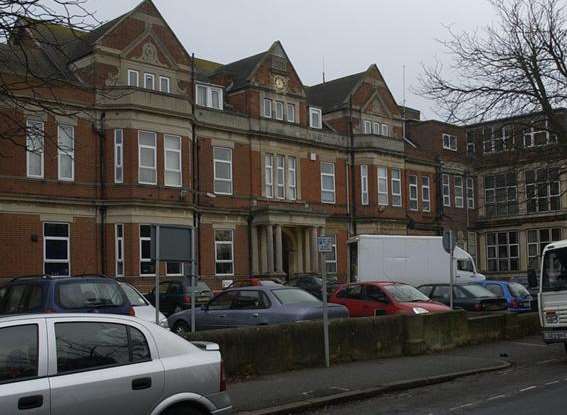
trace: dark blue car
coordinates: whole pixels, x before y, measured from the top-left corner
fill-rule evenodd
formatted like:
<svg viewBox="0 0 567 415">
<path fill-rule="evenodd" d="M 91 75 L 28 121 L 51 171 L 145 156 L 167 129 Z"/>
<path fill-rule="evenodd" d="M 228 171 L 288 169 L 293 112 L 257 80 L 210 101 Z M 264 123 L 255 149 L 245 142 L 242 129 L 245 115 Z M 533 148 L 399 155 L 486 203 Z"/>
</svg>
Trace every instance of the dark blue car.
<svg viewBox="0 0 567 415">
<path fill-rule="evenodd" d="M 15 278 L 2 288 L 4 292 L 0 299 L 0 315 L 48 313 L 100 313 L 130 315 L 134 315 L 133 309 L 126 295 L 117 282 L 110 278 L 101 276 L 55 277 L 45 275 L 41 276 Z"/>
<path fill-rule="evenodd" d="M 505 281 L 485 280 L 485 281 L 478 283 L 496 295 L 505 298 L 508 304 L 509 311 L 514 312 L 528 312 L 532 310 L 532 306 L 531 303 L 533 299 L 528 290 L 522 285 L 516 282 Z"/>
</svg>

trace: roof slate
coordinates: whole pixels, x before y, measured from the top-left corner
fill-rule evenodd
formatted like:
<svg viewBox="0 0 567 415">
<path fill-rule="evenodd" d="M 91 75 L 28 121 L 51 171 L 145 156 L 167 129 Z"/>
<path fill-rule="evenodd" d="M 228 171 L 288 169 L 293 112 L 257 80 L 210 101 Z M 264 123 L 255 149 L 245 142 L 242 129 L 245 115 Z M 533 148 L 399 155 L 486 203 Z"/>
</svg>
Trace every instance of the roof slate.
<svg viewBox="0 0 567 415">
<path fill-rule="evenodd" d="M 315 106 L 322 108 L 323 113 L 331 112 L 344 106 L 349 95 L 354 89 L 357 84 L 362 80 L 366 73 L 366 71 L 358 73 L 333 80 L 306 88 L 309 104 Z"/>
</svg>

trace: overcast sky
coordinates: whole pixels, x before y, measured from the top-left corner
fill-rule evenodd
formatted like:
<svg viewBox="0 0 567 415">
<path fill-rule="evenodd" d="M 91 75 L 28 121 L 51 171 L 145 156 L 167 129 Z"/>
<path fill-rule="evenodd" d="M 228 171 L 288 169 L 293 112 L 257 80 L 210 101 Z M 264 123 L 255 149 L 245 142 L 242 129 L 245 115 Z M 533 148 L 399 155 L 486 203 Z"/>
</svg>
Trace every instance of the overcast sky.
<svg viewBox="0 0 567 415">
<path fill-rule="evenodd" d="M 450 63 L 437 39 L 447 39 L 447 24 L 454 29 L 468 31 L 483 27 L 495 16 L 486 0 L 293 0 L 281 1 L 259 0 L 154 0 L 157 6 L 188 51 L 199 57 L 227 63 L 264 51 L 276 40 L 280 40 L 305 85 L 320 83 L 322 79 L 323 57 L 326 64 L 326 79 L 329 80 L 365 70 L 372 62 L 377 64 L 398 103 L 402 105 L 403 89 L 402 65 L 406 65 L 406 105 L 422 110 L 423 118 L 437 118 L 434 104 L 410 92 L 422 71 L 422 64 L 433 64 L 436 58 L 445 63 Z M 88 8 L 96 13 L 99 20 L 107 21 L 127 11 L 138 4 L 140 0 L 87 0 Z"/>
</svg>

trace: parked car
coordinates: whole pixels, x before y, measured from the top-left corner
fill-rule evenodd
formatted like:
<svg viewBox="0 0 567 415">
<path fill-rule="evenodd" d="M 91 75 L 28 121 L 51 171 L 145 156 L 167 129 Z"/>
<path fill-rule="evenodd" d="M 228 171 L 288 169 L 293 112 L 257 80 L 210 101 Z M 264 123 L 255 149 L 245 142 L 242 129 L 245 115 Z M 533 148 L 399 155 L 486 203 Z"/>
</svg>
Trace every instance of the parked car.
<svg viewBox="0 0 567 415">
<path fill-rule="evenodd" d="M 160 283 L 160 311 L 167 316 L 181 311 L 191 307 L 191 278 L 180 278 L 178 279 L 166 280 Z M 213 292 L 204 281 L 197 281 L 196 294 L 195 292 L 196 301 L 196 305 L 206 304 L 213 296 Z M 151 304 L 155 307 L 155 287 L 146 297 Z"/>
<path fill-rule="evenodd" d="M 318 299 L 305 291 L 297 288 L 281 286 L 254 286 L 227 290 L 219 294 L 207 304 L 196 310 L 195 320 L 197 330 L 204 330 L 250 326 L 268 325 L 322 319 L 322 302 Z M 191 318 L 191 311 L 187 310 L 175 314 L 169 317 L 169 325 L 173 331 L 180 333 L 189 329 Z M 329 318 L 347 318 L 349 314 L 346 307 L 336 304 L 329 304 L 328 310 Z"/>
<path fill-rule="evenodd" d="M 210 343 L 193 344 L 154 324 L 132 317 L 113 315 L 83 314 L 44 314 L 40 315 L 12 316 L 0 319 L 0 413 L 8 415 L 27 414 L 47 415 L 88 414 L 120 415 L 128 413 L 133 414 L 170 415 L 181 414 L 230 414 L 231 402 L 226 390 L 221 357 L 218 345 Z"/>
<path fill-rule="evenodd" d="M 298 276 L 292 279 L 285 284 L 287 286 L 300 288 L 308 292 L 317 298 L 322 299 L 322 291 L 323 281 L 321 277 L 316 275 L 301 275 L 303 276 Z M 338 286 L 335 279 L 327 278 L 327 293 L 328 297 L 336 290 Z"/>
<path fill-rule="evenodd" d="M 539 310 L 538 300 L 539 288 L 539 277 L 532 270 L 533 274 L 531 277 L 533 281 L 530 281 L 530 276 L 528 271 L 528 275 L 521 275 L 513 276 L 509 281 L 514 282 L 521 284 L 528 291 L 532 298 L 531 303 L 531 312 L 538 312 Z M 532 284 L 530 287 L 530 282 Z"/>
<path fill-rule="evenodd" d="M 252 277 L 250 278 L 240 279 L 234 281 L 228 286 L 220 290 L 215 290 L 213 291 L 215 295 L 220 293 L 228 289 L 235 288 L 240 288 L 254 286 L 276 286 L 283 285 L 285 282 L 277 278 L 273 278 L 269 279 Z"/>
<path fill-rule="evenodd" d="M 455 309 L 463 309 L 469 311 L 502 311 L 507 310 L 507 303 L 504 298 L 495 296 L 492 292 L 481 286 L 475 283 L 469 284 L 455 285 L 453 291 L 453 301 Z M 446 305 L 450 305 L 450 289 L 448 284 L 432 284 L 418 287 L 419 290 L 427 296 Z"/>
<path fill-rule="evenodd" d="M 509 311 L 516 312 L 528 312 L 532 310 L 532 306 L 531 303 L 533 299 L 528 290 L 522 285 L 516 282 L 504 281 L 487 280 L 478 284 L 491 291 L 496 296 L 505 298 L 507 302 Z"/>
<path fill-rule="evenodd" d="M 29 313 L 88 313 L 92 312 L 110 314 L 134 315 L 134 311 L 125 293 L 116 280 L 103 276 L 91 275 L 72 277 L 55 277 L 44 275 L 40 276 L 15 278 L 5 286 L 5 293 L 0 301 L 0 315 L 9 315 Z"/>
<path fill-rule="evenodd" d="M 135 316 L 144 320 L 155 323 L 156 319 L 156 310 L 142 294 L 134 287 L 126 282 L 120 281 L 120 286 L 124 291 L 130 303 L 134 310 Z M 166 316 L 160 312 L 159 325 L 164 328 L 168 328 L 168 322 Z"/>
<path fill-rule="evenodd" d="M 410 285 L 394 282 L 366 282 L 364 283 L 354 284 L 340 288 L 331 296 L 330 302 L 343 305 L 347 307 L 351 317 L 365 317 L 378 315 L 395 314 L 403 314 L 410 315 L 452 311 L 449 307 L 431 300 L 421 292 Z"/>
</svg>

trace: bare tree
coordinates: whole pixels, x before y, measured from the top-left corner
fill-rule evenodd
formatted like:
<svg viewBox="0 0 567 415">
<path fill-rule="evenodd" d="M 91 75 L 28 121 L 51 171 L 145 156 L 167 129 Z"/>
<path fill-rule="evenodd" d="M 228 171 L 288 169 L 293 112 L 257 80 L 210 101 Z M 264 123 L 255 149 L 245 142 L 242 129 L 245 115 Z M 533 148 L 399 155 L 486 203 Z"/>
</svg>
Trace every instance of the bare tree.
<svg viewBox="0 0 567 415">
<path fill-rule="evenodd" d="M 37 112 L 46 115 L 67 115 L 77 112 L 84 111 L 84 107 L 69 107 L 69 100 L 61 99 L 61 91 L 71 90 L 78 94 L 94 87 L 75 76 L 68 66 L 69 58 L 81 45 L 88 34 L 95 26 L 97 22 L 93 15 L 86 9 L 85 0 L 0 0 L 0 139 L 9 140 L 17 145 L 26 145 L 22 138 L 27 128 L 23 113 Z"/>
<path fill-rule="evenodd" d="M 449 67 L 450 75 L 446 74 L 442 65 L 438 63 L 432 67 L 426 67 L 418 89 L 420 94 L 435 101 L 440 106 L 442 114 L 449 122 L 465 123 L 480 122 L 493 118 L 509 117 L 539 111 L 549 122 L 549 129 L 559 137 L 561 143 L 567 146 L 567 129 L 554 110 L 566 104 L 567 93 L 567 18 L 564 0 L 489 0 L 496 12 L 497 23 L 485 27 L 482 31 L 473 33 L 457 33 L 449 28 L 450 40 L 441 42 L 453 60 Z"/>
</svg>

